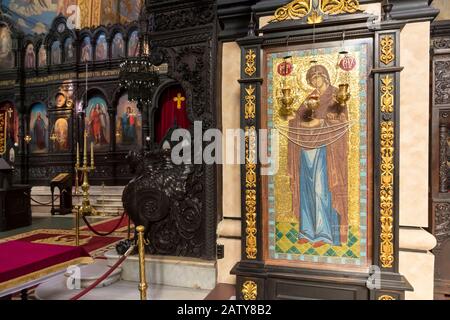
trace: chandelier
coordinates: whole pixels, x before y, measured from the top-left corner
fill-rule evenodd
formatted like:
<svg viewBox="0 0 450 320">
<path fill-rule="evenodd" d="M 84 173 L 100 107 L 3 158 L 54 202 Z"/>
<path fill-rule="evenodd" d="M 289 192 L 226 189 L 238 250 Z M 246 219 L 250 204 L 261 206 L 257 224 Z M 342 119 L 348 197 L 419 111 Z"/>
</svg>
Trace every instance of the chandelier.
<svg viewBox="0 0 450 320">
<path fill-rule="evenodd" d="M 120 66 L 119 81 L 120 79 L 120 86 L 128 91 L 129 100 L 135 102 L 147 102 L 151 101 L 152 97 L 153 88 L 159 84 L 159 77 L 158 68 L 152 63 L 151 59 L 149 42 L 145 36 L 143 41 L 141 43 L 138 56 L 127 58 Z"/>
</svg>

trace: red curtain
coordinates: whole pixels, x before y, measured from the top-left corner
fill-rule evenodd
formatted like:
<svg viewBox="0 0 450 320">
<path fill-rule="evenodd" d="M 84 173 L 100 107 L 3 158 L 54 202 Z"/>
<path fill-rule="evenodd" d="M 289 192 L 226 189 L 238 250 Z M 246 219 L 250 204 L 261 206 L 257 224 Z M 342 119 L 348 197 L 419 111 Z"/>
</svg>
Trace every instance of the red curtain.
<svg viewBox="0 0 450 320">
<path fill-rule="evenodd" d="M 158 110 L 155 118 L 156 136 L 156 140 L 159 144 L 170 129 L 176 125 L 180 128 L 188 129 L 191 125 L 191 124 L 188 118 L 186 107 L 186 96 L 184 90 L 179 86 L 172 86 L 164 91 L 161 96 Z"/>
</svg>

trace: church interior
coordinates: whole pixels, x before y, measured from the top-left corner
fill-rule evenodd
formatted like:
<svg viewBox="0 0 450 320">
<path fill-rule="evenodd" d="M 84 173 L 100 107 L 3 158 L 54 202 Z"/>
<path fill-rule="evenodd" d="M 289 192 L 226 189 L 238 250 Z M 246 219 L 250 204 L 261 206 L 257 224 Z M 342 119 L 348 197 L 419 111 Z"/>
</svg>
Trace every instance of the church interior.
<svg viewBox="0 0 450 320">
<path fill-rule="evenodd" d="M 450 300 L 450 2 L 445 0 L 43 0 L 38 1 L 2 0 L 0 10 L 0 300 Z"/>
</svg>

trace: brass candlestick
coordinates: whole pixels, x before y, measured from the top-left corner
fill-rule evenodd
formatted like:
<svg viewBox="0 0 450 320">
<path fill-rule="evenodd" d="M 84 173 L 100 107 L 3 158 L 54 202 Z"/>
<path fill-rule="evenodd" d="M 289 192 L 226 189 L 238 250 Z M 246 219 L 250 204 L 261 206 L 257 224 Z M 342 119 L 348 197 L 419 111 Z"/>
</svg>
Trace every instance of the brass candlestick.
<svg viewBox="0 0 450 320">
<path fill-rule="evenodd" d="M 77 144 L 77 162 L 75 167 L 76 175 L 80 171 L 83 175 L 83 183 L 81 187 L 83 194 L 82 192 L 83 199 L 82 204 L 80 209 L 80 213 L 84 216 L 90 216 L 97 215 L 96 211 L 91 205 L 90 200 L 90 196 L 89 192 L 90 188 L 88 177 L 90 172 L 95 170 L 94 159 L 94 152 L 93 143 L 91 143 L 91 163 L 89 167 L 88 162 L 87 139 L 88 135 L 86 130 L 84 136 L 84 151 L 83 164 L 81 167 L 80 163 L 79 144 Z"/>
</svg>

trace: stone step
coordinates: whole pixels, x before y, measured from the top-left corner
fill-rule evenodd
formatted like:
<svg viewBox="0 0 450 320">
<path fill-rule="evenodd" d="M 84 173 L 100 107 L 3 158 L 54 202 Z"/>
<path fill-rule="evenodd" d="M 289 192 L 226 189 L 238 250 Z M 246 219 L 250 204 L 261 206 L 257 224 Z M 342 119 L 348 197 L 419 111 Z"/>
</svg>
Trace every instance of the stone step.
<svg viewBox="0 0 450 320">
<path fill-rule="evenodd" d="M 214 289 L 217 283 L 217 270 L 215 261 L 209 261 L 198 259 L 188 258 L 153 256 L 146 256 L 145 266 L 147 278 L 150 284 L 185 288 L 210 290 Z M 136 256 L 129 256 L 122 266 L 122 278 L 124 281 L 139 282 L 139 258 Z M 110 266 L 114 265 L 120 257 L 115 250 L 110 250 L 105 255 Z"/>
<path fill-rule="evenodd" d="M 80 267 L 80 287 L 83 289 L 87 288 L 90 286 L 102 276 L 108 272 L 110 268 L 106 260 L 96 260 L 95 263 L 88 265 Z M 110 275 L 97 286 L 97 288 L 102 288 L 107 287 L 119 281 L 121 278 L 122 269 L 118 268 Z M 66 273 L 65 276 L 68 281 L 71 276 L 75 276 L 72 274 Z"/>
</svg>

